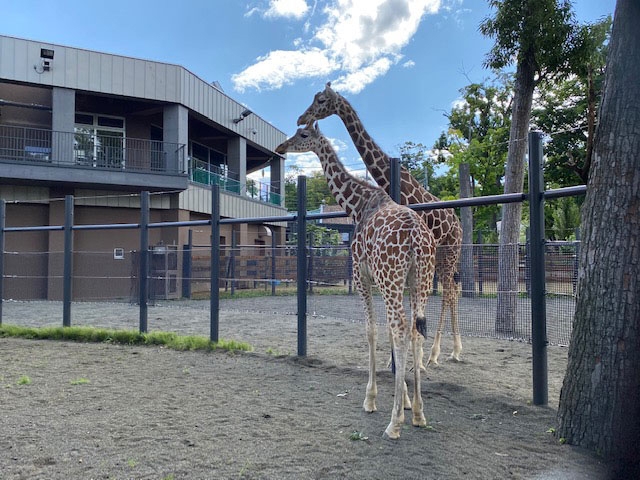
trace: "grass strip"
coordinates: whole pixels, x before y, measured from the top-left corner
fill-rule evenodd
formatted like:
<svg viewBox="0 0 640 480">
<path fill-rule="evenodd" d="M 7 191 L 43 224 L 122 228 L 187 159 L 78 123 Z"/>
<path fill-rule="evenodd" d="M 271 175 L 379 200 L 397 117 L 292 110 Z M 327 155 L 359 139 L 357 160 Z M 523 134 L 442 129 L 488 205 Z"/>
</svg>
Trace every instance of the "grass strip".
<svg viewBox="0 0 640 480">
<path fill-rule="evenodd" d="M 0 338 L 14 337 L 27 339 L 46 340 L 58 340 L 89 343 L 104 343 L 128 345 L 156 345 L 179 351 L 196 350 L 212 351 L 216 350 L 233 351 L 251 351 L 252 347 L 248 343 L 221 339 L 216 343 L 203 336 L 186 336 L 168 332 L 160 332 L 142 333 L 132 330 L 115 330 L 81 326 L 61 327 L 27 327 L 2 324 L 0 328 Z"/>
</svg>

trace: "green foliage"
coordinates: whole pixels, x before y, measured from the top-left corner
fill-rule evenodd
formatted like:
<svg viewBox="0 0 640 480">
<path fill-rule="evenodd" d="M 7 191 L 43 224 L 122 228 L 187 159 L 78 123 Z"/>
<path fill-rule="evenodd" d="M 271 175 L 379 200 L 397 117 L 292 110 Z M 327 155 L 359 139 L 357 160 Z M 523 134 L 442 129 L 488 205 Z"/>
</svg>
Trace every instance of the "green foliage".
<svg viewBox="0 0 640 480">
<path fill-rule="evenodd" d="M 575 240 L 575 230 L 580 226 L 581 217 L 578 203 L 578 199 L 573 197 L 564 197 L 546 203 L 545 208 L 545 216 L 546 222 L 550 225 L 545 225 L 547 237 L 553 240 Z"/>
<path fill-rule="evenodd" d="M 449 172 L 445 177 L 451 179 L 451 188 L 455 188 L 454 192 L 458 192 L 458 169 L 461 163 L 469 164 L 472 186 L 473 196 L 495 195 L 503 192 L 502 182 L 508 145 L 513 85 L 512 78 L 507 75 L 496 74 L 494 78 L 480 83 L 473 83 L 461 89 L 461 99 L 446 115 L 449 121 L 449 130 L 442 133 L 432 150 L 435 162 L 449 166 Z M 495 232 L 500 206 L 474 207 L 474 229 L 483 231 L 485 238 Z"/>
<path fill-rule="evenodd" d="M 199 336 L 183 336 L 168 332 L 141 333 L 136 331 L 126 330 L 112 330 L 89 327 L 25 327 L 9 325 L 0 325 L 0 337 L 15 337 L 42 340 L 59 340 L 96 343 L 109 343 L 129 345 L 159 345 L 168 348 L 181 351 L 190 350 L 200 350 L 211 351 L 215 350 L 240 351 L 251 351 L 252 347 L 248 344 L 232 340 L 221 340 L 217 342 L 211 342 L 207 337 Z"/>
<path fill-rule="evenodd" d="M 33 382 L 32 381 L 29 376 L 25 375 L 23 375 L 18 379 L 17 384 L 18 385 L 29 385 Z"/>
<path fill-rule="evenodd" d="M 307 223 L 307 230 L 308 238 L 312 240 L 312 246 L 316 247 L 332 245 L 337 246 L 342 244 L 342 239 L 340 233 L 337 231 L 317 224 Z M 287 241 L 288 244 L 293 245 L 297 244 L 297 232 L 292 232 Z M 310 244 L 308 239 L 307 244 Z"/>
<path fill-rule="evenodd" d="M 496 10 L 495 16 L 484 19 L 480 26 L 480 30 L 483 35 L 495 39 L 495 43 L 486 58 L 485 65 L 493 69 L 501 69 L 508 66 L 525 62 L 531 62 L 540 79 L 548 74 L 555 75 L 568 73 L 575 56 L 580 54 L 579 46 L 581 35 L 573 14 L 570 0 L 489 0 L 489 5 Z"/>
<path fill-rule="evenodd" d="M 368 437 L 363 434 L 365 433 L 357 431 L 353 431 L 349 436 L 350 441 L 368 441 Z"/>
<path fill-rule="evenodd" d="M 330 190 L 325 176 L 323 172 L 315 172 L 306 178 L 307 196 L 307 202 L 306 206 L 307 210 L 314 210 L 318 208 L 323 204 L 330 205 L 336 204 L 335 199 Z M 292 166 L 285 180 L 285 206 L 288 211 L 297 211 L 297 178 L 301 173 L 299 168 Z"/>
<path fill-rule="evenodd" d="M 573 75 L 555 82 L 548 82 L 539 86 L 539 96 L 532 112 L 533 120 L 537 128 L 552 135 L 550 141 L 545 146 L 546 163 L 545 168 L 545 180 L 559 186 L 567 186 L 587 183 L 597 117 L 597 108 L 601 101 L 607 47 L 611 29 L 611 18 L 608 17 L 596 23 L 580 27 L 582 55 L 577 57 L 571 67 Z"/>
</svg>

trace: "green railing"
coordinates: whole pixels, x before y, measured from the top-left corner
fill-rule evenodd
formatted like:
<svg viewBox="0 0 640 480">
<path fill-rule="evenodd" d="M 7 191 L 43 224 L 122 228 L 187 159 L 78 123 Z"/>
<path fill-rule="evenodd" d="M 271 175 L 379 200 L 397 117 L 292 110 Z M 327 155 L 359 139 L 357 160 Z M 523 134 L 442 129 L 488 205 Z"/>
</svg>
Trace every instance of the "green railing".
<svg viewBox="0 0 640 480">
<path fill-rule="evenodd" d="M 208 164 L 196 160 L 192 165 L 190 172 L 190 180 L 194 183 L 210 186 L 215 184 L 220 186 L 221 190 L 241 195 L 243 183 L 211 170 Z M 247 197 L 267 203 L 277 205 L 281 205 L 282 196 L 278 193 L 272 192 L 269 185 L 255 180 L 251 180 L 246 184 L 245 192 Z"/>
</svg>

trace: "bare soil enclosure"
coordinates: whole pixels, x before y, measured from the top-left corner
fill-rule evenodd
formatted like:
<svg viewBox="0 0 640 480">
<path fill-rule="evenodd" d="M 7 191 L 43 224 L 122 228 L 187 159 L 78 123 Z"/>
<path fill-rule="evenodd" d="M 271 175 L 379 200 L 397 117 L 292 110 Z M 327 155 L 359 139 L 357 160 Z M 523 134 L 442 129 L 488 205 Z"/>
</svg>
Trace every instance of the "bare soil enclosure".
<svg viewBox="0 0 640 480">
<path fill-rule="evenodd" d="M 440 365 L 428 368 L 422 388 L 429 428 L 412 428 L 409 414 L 399 441 L 387 441 L 381 436 L 391 416 L 393 376 L 386 367 L 389 350 L 383 327 L 379 329 L 378 366 L 378 413 L 368 414 L 361 410 L 367 378 L 367 351 L 363 325 L 327 317 L 310 318 L 308 357 L 295 357 L 296 316 L 223 312 L 220 336 L 250 342 L 256 350 L 252 353 L 226 353 L 178 352 L 161 348 L 0 339 L 0 470 L 2 479 L 322 479 L 345 478 L 388 479 L 399 478 L 432 479 L 488 478 L 559 479 L 599 479 L 605 476 L 604 466 L 589 454 L 559 442 L 548 430 L 555 424 L 556 407 L 566 364 L 566 348 L 549 347 L 549 407 L 531 407 L 531 346 L 501 339 L 463 338 L 463 363 L 447 361 L 452 339 L 444 338 Z M 155 309 L 153 323 L 162 321 L 163 315 L 178 316 L 176 309 L 166 315 Z"/>
</svg>

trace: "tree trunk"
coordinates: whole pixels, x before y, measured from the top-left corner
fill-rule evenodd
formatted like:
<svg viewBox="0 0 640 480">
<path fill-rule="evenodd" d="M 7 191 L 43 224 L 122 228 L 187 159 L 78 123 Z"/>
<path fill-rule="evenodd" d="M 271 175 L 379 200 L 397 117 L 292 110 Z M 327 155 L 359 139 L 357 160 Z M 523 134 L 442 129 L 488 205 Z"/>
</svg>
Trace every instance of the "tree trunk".
<svg viewBox="0 0 640 480">
<path fill-rule="evenodd" d="M 600 118 L 597 130 L 586 198 L 582 213 L 583 242 L 580 253 L 576 311 L 567 367 L 560 398 L 557 435 L 570 443 L 588 448 L 615 462 L 614 478 L 640 478 L 640 449 L 637 442 L 640 438 L 640 83 L 640 3 L 636 0 L 618 0 L 609 52 Z"/>
<path fill-rule="evenodd" d="M 533 95 L 535 84 L 535 73 L 534 56 L 532 52 L 525 52 L 523 60 L 517 65 L 514 99 L 505 177 L 504 193 L 515 193 L 522 192 L 524 181 L 524 165 Z M 504 204 L 500 236 L 498 267 L 498 290 L 496 328 L 496 332 L 509 334 L 514 332 L 517 303 L 518 283 L 518 247 L 522 209 L 522 203 Z"/>
<path fill-rule="evenodd" d="M 473 258 L 473 215 L 471 207 L 461 207 L 461 219 L 463 234 L 461 256 L 461 263 L 462 297 L 475 297 L 475 274 Z M 459 167 L 460 198 L 468 198 L 472 197 L 472 192 L 470 180 L 470 168 L 468 163 L 461 163 Z"/>
</svg>

